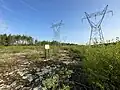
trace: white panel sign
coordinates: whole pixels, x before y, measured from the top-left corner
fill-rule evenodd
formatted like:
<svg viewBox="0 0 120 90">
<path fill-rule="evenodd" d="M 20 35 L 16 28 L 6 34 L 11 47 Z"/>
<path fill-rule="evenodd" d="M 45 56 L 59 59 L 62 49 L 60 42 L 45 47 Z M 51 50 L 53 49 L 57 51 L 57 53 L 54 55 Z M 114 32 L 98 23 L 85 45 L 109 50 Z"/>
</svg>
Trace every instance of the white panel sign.
<svg viewBox="0 0 120 90">
<path fill-rule="evenodd" d="M 47 43 L 45 46 L 45 49 L 50 49 L 50 47 Z"/>
</svg>

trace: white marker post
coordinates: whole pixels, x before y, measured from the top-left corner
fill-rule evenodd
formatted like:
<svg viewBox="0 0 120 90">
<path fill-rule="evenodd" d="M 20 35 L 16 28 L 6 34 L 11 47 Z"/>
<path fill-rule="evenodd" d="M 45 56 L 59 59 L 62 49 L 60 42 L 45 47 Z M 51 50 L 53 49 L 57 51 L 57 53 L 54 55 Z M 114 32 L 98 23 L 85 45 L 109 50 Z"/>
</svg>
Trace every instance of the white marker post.
<svg viewBox="0 0 120 90">
<path fill-rule="evenodd" d="M 45 57 L 47 60 L 47 51 L 48 53 L 48 59 L 49 57 L 49 51 L 50 47 L 49 44 L 45 44 Z"/>
</svg>

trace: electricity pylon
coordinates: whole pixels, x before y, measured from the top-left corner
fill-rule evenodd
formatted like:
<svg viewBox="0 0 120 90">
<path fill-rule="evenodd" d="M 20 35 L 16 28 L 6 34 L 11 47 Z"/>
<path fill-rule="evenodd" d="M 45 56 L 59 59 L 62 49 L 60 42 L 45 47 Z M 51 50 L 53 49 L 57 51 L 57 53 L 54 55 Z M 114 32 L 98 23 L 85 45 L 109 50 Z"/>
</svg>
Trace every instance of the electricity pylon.
<svg viewBox="0 0 120 90">
<path fill-rule="evenodd" d="M 58 23 L 54 24 L 52 24 L 52 27 L 50 28 L 52 28 L 54 33 L 54 37 L 53 41 L 55 41 L 55 42 L 54 45 L 55 43 L 53 51 L 55 55 L 54 55 L 57 60 L 59 58 L 60 44 L 60 29 L 62 25 L 63 25 L 62 20 Z"/>
<path fill-rule="evenodd" d="M 85 12 L 85 16 L 86 15 L 83 19 L 82 17 L 82 21 L 85 19 L 87 19 L 90 25 L 91 29 L 90 37 L 89 41 L 89 45 L 93 44 L 97 44 L 104 43 L 104 38 L 103 33 L 101 27 L 102 22 L 104 18 L 107 13 L 112 13 L 113 16 L 113 11 L 111 10 L 107 11 L 108 7 L 108 5 L 101 11 L 97 12 L 90 14 L 89 14 Z M 98 16 L 102 16 L 100 20 L 96 23 L 95 20 L 96 22 L 96 17 Z M 94 23 L 91 19 L 92 18 L 94 17 L 95 19 Z"/>
<path fill-rule="evenodd" d="M 60 42 L 60 29 L 63 24 L 61 19 L 61 21 L 59 23 L 53 24 L 52 25 L 51 29 L 52 27 L 54 34 L 54 39 L 52 40 L 59 42 Z"/>
</svg>

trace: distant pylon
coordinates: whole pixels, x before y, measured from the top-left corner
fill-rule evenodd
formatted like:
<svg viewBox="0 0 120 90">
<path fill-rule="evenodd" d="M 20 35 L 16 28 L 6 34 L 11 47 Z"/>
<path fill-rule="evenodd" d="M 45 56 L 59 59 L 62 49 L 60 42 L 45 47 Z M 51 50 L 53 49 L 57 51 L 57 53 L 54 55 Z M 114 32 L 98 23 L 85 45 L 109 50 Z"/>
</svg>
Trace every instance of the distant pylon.
<svg viewBox="0 0 120 90">
<path fill-rule="evenodd" d="M 100 11 L 95 13 L 89 14 L 85 12 L 85 16 L 86 15 L 83 19 L 82 17 L 82 21 L 85 19 L 87 19 L 91 27 L 90 39 L 89 40 L 89 45 L 93 44 L 97 44 L 104 43 L 104 38 L 103 33 L 101 28 L 101 24 L 106 14 L 106 13 L 110 13 L 111 12 L 113 16 L 113 11 L 109 10 L 110 11 L 107 11 L 108 7 L 108 5 L 103 9 L 105 10 Z M 101 18 L 97 23 L 92 21 L 92 20 L 89 19 L 95 17 L 95 21 L 97 16 L 103 16 Z"/>
<path fill-rule="evenodd" d="M 60 22 L 56 24 L 52 24 L 52 25 L 51 29 L 52 27 L 54 34 L 54 39 L 52 40 L 59 42 L 60 42 L 60 29 L 63 24 L 62 21 L 63 23 L 62 19 Z"/>
</svg>

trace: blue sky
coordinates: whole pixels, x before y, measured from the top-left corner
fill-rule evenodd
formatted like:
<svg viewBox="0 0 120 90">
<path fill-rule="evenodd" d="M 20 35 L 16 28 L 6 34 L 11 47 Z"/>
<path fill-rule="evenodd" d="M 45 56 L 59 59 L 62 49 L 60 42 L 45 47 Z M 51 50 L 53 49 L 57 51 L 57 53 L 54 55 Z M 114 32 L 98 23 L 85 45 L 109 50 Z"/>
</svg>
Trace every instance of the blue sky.
<svg viewBox="0 0 120 90">
<path fill-rule="evenodd" d="M 82 44 L 84 44 L 89 41 L 90 28 L 88 23 L 86 19 L 82 24 L 81 19 L 84 15 L 84 13 L 85 11 L 89 13 L 95 12 L 101 10 L 107 5 L 109 5 L 108 9 L 113 10 L 114 12 L 114 16 L 109 15 L 111 14 L 106 15 L 102 25 L 102 31 L 103 29 L 105 39 L 108 40 L 115 39 L 115 37 L 120 37 L 120 1 L 118 0 L 0 0 L 0 23 L 6 23 L 1 25 L 0 26 L 0 33 L 23 34 L 32 36 L 36 39 L 43 40 L 52 40 L 53 38 L 53 32 L 51 28 L 50 28 L 52 23 L 56 23 L 60 21 L 61 20 L 63 20 L 64 25 L 61 28 L 61 39 L 62 41 L 71 42 Z M 8 27 L 8 29 L 3 29 L 6 27 Z"/>
</svg>

